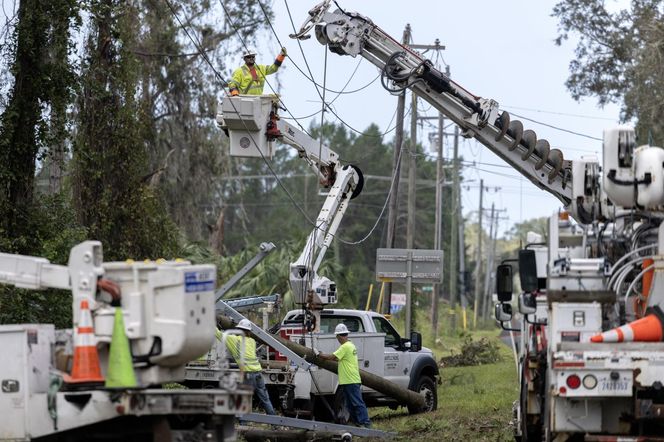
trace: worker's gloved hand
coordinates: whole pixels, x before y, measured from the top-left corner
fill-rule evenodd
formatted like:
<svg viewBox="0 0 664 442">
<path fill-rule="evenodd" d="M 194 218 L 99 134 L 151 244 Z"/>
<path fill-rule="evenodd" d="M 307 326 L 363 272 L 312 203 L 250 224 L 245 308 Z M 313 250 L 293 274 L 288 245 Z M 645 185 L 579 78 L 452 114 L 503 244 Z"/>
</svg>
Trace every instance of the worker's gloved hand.
<svg viewBox="0 0 664 442">
<path fill-rule="evenodd" d="M 286 47 L 282 47 L 280 52 L 280 56 L 281 55 L 285 57 L 287 56 L 287 51 Z"/>
<path fill-rule="evenodd" d="M 231 89 L 230 91 L 230 95 L 232 96 L 236 96 L 239 95 L 239 91 L 236 89 Z"/>
<path fill-rule="evenodd" d="M 319 350 L 315 348 L 313 349 L 313 353 L 314 353 L 316 357 L 320 356 L 321 353 L 320 350 Z"/>
</svg>

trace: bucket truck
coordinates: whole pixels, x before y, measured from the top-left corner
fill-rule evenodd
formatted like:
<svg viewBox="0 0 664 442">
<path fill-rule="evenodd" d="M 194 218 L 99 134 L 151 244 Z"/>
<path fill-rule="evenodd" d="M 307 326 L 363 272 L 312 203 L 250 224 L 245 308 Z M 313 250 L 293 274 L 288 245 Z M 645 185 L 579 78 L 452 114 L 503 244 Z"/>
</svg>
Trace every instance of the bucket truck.
<svg viewBox="0 0 664 442">
<path fill-rule="evenodd" d="M 398 42 L 367 17 L 340 9 L 329 11 L 331 0 L 325 0 L 311 9 L 300 31 L 290 37 L 307 40 L 313 32 L 317 41 L 336 54 L 365 58 L 381 70 L 382 85 L 394 94 L 409 89 L 459 126 L 464 136 L 475 138 L 541 189 L 554 195 L 577 223 L 552 216 L 546 245 L 533 245 L 518 259 L 523 293 L 519 296 L 518 309 L 522 316 L 519 367 L 521 394 L 515 408 L 517 440 L 649 440 L 664 433 L 664 397 L 661 370 L 664 359 L 664 314 L 664 223 L 664 148 L 637 144 L 633 129 L 623 126 L 604 131 L 603 162 L 593 157 L 572 161 L 563 158 L 563 154 L 500 108 L 497 101 L 473 95 L 414 50 Z M 496 317 L 504 327 L 512 330 L 511 267 L 500 266 Z"/>
<path fill-rule="evenodd" d="M 336 153 L 297 128 L 279 118 L 278 98 L 272 95 L 256 96 L 241 95 L 224 99 L 216 121 L 230 133 L 231 155 L 250 157 L 269 158 L 274 152 L 272 143 L 278 141 L 294 147 L 300 156 L 316 171 L 322 186 L 329 189 L 326 198 L 300 255 L 290 266 L 289 282 L 295 302 L 302 310 L 289 312 L 281 326 L 282 337 L 331 352 L 337 344 L 329 324 L 333 321 L 342 322 L 363 320 L 362 328 L 354 328 L 351 337 L 358 348 L 363 369 L 388 380 L 402 388 L 417 392 L 425 398 L 425 411 L 420 407 L 397 402 L 378 391 L 363 386 L 363 392 L 368 404 L 376 406 L 389 406 L 407 405 L 412 412 L 429 411 L 437 407 L 436 383 L 440 383 L 438 368 L 431 350 L 421 347 L 421 335 L 414 332 L 411 337 L 402 340 L 381 314 L 368 315 L 365 311 L 328 309 L 338 302 L 336 284 L 328 278 L 318 274 L 318 269 L 338 229 L 350 201 L 361 193 L 363 185 L 362 173 L 355 166 L 341 165 Z M 348 419 L 348 412 L 339 390 L 337 375 L 313 367 L 295 370 L 288 366 L 281 369 L 266 368 L 264 375 L 267 387 L 284 413 L 294 415 L 312 415 L 344 421 Z M 334 408 L 333 417 L 323 412 Z"/>
<path fill-rule="evenodd" d="M 0 282 L 20 288 L 37 290 L 49 288 L 72 290 L 74 340 L 71 330 L 55 330 L 52 324 L 0 325 L 0 344 L 5 354 L 0 372 L 0 441 L 49 440 L 85 441 L 118 440 L 129 437 L 133 440 L 235 440 L 234 417 L 251 411 L 251 389 L 241 385 L 234 373 L 227 373 L 221 387 L 207 390 L 163 389 L 160 384 L 178 382 L 184 379 L 185 364 L 208 350 L 212 344 L 215 330 L 214 291 L 216 268 L 212 265 L 193 265 L 185 261 L 103 262 L 101 242 L 87 241 L 72 248 L 68 266 L 54 265 L 44 258 L 0 253 Z M 123 369 L 134 373 L 137 384 L 105 389 L 103 382 L 78 382 L 69 377 L 71 358 L 77 364 L 76 337 L 85 327 L 103 379 L 109 370 L 111 342 L 115 333 L 124 333 L 129 342 L 130 354 Z M 81 305 L 89 306 L 94 325 L 84 324 L 82 313 Z M 125 330 L 113 330 L 117 308 L 124 319 Z"/>
</svg>

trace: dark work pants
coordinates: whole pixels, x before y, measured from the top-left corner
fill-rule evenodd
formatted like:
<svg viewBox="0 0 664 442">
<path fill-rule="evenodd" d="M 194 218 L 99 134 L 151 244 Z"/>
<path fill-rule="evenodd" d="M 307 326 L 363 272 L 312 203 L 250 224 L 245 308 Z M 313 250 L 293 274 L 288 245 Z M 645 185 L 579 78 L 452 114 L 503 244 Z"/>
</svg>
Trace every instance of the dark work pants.
<svg viewBox="0 0 664 442">
<path fill-rule="evenodd" d="M 339 386 L 342 390 L 348 409 L 353 420 L 358 424 L 363 426 L 370 427 L 371 423 L 368 416 L 367 408 L 363 400 L 361 392 L 361 384 L 346 384 Z"/>
<path fill-rule="evenodd" d="M 276 415 L 275 411 L 272 405 L 267 391 L 265 385 L 261 372 L 248 372 L 245 374 L 246 378 L 246 383 L 254 388 L 254 392 L 258 397 L 261 404 L 265 411 L 269 415 Z"/>
</svg>

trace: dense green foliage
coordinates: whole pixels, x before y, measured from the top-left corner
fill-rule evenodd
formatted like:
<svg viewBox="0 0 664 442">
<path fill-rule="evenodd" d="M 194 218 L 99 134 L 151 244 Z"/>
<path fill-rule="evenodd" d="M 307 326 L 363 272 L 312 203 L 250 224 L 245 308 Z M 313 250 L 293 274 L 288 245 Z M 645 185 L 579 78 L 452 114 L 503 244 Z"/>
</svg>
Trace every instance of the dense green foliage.
<svg viewBox="0 0 664 442">
<path fill-rule="evenodd" d="M 85 239 L 97 239 L 103 242 L 105 259 L 173 257 L 185 241 L 206 239 L 208 231 L 201 232 L 205 216 L 179 217 L 177 213 L 205 213 L 201 206 L 220 195 L 214 179 L 222 174 L 219 165 L 229 161 L 222 153 L 219 130 L 213 124 L 214 109 L 224 74 L 217 72 L 232 45 L 221 44 L 241 36 L 251 43 L 262 25 L 263 10 L 256 1 L 230 0 L 225 3 L 238 31 L 218 22 L 220 7 L 209 2 L 158 2 L 148 0 L 131 3 L 113 0 L 54 0 L 46 2 L 19 1 L 15 19 L 4 24 L 0 46 L 3 86 L 0 112 L 0 250 L 46 257 L 55 263 L 66 264 L 70 247 Z M 69 293 L 35 293 L 4 287 L 0 289 L 0 321 L 5 322 L 53 322 L 62 327 L 70 322 L 71 306 Z"/>
<path fill-rule="evenodd" d="M 631 0 L 630 7 L 612 13 L 607 2 L 600 0 L 563 0 L 554 7 L 553 15 L 559 19 L 558 45 L 571 35 L 580 37 L 575 51 L 577 58 L 570 63 L 570 76 L 566 85 L 576 99 L 592 96 L 598 98 L 600 103 L 616 102 L 622 104 L 622 117 L 625 121 L 636 120 L 637 135 L 643 145 L 651 141 L 660 146 L 664 143 L 664 126 L 662 118 L 664 114 L 664 75 L 662 64 L 664 57 L 664 2 L 660 0 Z"/>
</svg>

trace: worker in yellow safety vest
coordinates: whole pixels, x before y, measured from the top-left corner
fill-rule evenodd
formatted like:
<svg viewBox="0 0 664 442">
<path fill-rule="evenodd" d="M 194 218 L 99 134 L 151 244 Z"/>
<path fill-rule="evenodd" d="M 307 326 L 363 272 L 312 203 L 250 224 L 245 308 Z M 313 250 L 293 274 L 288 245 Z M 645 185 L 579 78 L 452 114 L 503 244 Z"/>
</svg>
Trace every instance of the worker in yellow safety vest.
<svg viewBox="0 0 664 442">
<path fill-rule="evenodd" d="M 230 334 L 224 334 L 226 347 L 235 361 L 245 373 L 246 383 L 254 388 L 254 392 L 268 415 L 276 415 L 275 411 L 271 403 L 262 375 L 262 367 L 256 355 L 256 341 L 252 338 L 248 336 L 241 336 Z M 248 332 L 251 332 L 251 322 L 247 319 L 242 319 L 235 328 Z M 244 353 L 241 352 L 244 345 Z M 241 343 L 244 339 L 244 344 Z"/>
<path fill-rule="evenodd" d="M 243 55 L 245 64 L 238 68 L 233 73 L 232 78 L 228 83 L 231 95 L 234 96 L 241 94 L 246 95 L 262 95 L 266 76 L 275 73 L 282 64 L 287 54 L 286 48 L 282 47 L 280 52 L 272 65 L 259 65 L 255 63 L 256 52 L 252 50 L 248 50 Z"/>
</svg>

